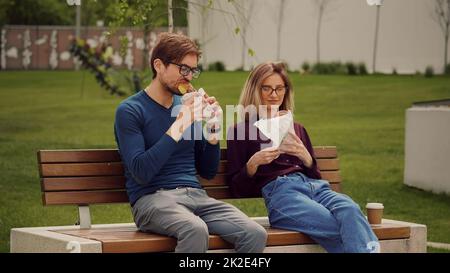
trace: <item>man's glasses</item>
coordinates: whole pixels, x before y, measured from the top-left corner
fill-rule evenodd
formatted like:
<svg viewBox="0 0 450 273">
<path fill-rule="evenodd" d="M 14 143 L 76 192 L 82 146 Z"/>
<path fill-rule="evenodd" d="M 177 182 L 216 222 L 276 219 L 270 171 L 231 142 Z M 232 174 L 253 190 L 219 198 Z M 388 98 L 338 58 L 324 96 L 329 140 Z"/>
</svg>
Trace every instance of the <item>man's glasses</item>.
<svg viewBox="0 0 450 273">
<path fill-rule="evenodd" d="M 274 88 L 271 88 L 273 87 L 267 85 L 263 85 L 261 88 L 262 92 L 268 95 L 270 95 L 274 92 L 278 95 L 285 93 L 287 88 L 286 86 L 278 86 Z"/>
<path fill-rule="evenodd" d="M 179 72 L 182 76 L 187 77 L 191 72 L 193 78 L 198 78 L 201 72 L 201 70 L 197 67 L 192 68 L 187 65 L 183 64 L 179 64 L 171 62 L 168 63 L 173 64 L 179 67 Z"/>
</svg>

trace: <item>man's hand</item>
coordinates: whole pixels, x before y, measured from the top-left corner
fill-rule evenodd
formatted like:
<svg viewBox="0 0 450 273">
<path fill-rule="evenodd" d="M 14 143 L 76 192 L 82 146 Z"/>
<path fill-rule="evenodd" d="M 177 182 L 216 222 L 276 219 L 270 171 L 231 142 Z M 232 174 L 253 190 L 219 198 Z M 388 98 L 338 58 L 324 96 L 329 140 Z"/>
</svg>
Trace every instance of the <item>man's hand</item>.
<svg viewBox="0 0 450 273">
<path fill-rule="evenodd" d="M 206 135 L 205 137 L 211 145 L 216 145 L 219 141 L 221 132 L 221 127 L 223 115 L 223 111 L 215 97 L 211 96 L 208 96 L 205 92 L 204 97 L 205 101 L 206 99 L 206 104 L 203 110 L 204 114 L 206 111 L 207 116 L 205 117 L 206 125 L 205 123 L 206 131 Z M 208 110 L 207 106 L 212 113 L 208 113 L 209 111 L 204 110 Z"/>
<path fill-rule="evenodd" d="M 166 133 L 173 138 L 177 143 L 181 138 L 184 131 L 191 126 L 194 121 L 198 121 L 202 119 L 202 112 L 207 99 L 198 94 L 193 94 L 189 96 L 188 95 L 187 99 L 183 100 L 180 111 L 177 116 L 175 121 Z"/>
<path fill-rule="evenodd" d="M 298 157 L 303 163 L 306 167 L 310 168 L 313 164 L 313 160 L 309 152 L 301 140 L 295 133 L 291 132 L 289 132 L 289 133 L 283 141 L 279 147 L 279 150 L 284 153 Z"/>
</svg>

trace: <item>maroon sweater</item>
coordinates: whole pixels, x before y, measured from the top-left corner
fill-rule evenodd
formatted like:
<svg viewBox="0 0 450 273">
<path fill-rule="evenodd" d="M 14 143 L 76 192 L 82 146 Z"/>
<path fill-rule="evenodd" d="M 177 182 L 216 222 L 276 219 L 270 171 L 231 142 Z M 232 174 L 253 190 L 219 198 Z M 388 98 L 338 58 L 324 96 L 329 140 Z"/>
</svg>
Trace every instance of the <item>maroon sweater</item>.
<svg viewBox="0 0 450 273">
<path fill-rule="evenodd" d="M 306 167 L 298 157 L 285 154 L 281 155 L 270 164 L 259 166 L 256 174 L 252 177 L 247 176 L 246 164 L 251 157 L 257 152 L 261 150 L 261 144 L 267 144 L 271 141 L 266 137 L 252 124 L 247 121 L 236 124 L 229 129 L 227 137 L 227 154 L 228 166 L 227 181 L 230 186 L 232 192 L 235 197 L 257 197 L 261 196 L 261 189 L 267 184 L 275 179 L 279 176 L 296 172 L 300 172 L 311 178 L 317 179 L 321 179 L 321 175 L 315 157 L 311 142 L 305 128 L 300 123 L 294 123 L 294 127 L 296 134 L 300 138 L 311 155 L 313 159 L 313 164 L 310 169 Z M 250 130 L 257 132 L 253 139 L 250 138 Z M 245 130 L 245 140 L 239 140 L 238 136 L 242 139 L 244 135 Z M 252 126 L 252 128 L 247 127 Z"/>
</svg>

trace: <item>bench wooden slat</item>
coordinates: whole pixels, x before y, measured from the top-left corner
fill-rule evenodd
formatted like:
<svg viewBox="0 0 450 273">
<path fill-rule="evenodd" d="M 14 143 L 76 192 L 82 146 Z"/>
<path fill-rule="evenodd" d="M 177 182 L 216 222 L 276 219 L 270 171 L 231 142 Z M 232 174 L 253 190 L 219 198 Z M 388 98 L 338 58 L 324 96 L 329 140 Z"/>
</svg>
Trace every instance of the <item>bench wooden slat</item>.
<svg viewBox="0 0 450 273">
<path fill-rule="evenodd" d="M 171 237 L 150 233 L 145 233 L 137 231 L 136 227 L 131 227 L 108 228 L 95 228 L 87 230 L 68 230 L 54 231 L 58 233 L 94 240 L 102 242 L 103 253 L 136 252 L 157 252 L 174 251 L 176 244 L 176 239 Z M 265 227 L 268 233 L 267 246 L 279 246 L 303 244 L 314 244 L 315 242 L 307 235 L 298 232 Z M 410 227 L 396 224 L 385 224 L 371 226 L 379 240 L 400 239 L 410 238 Z M 210 235 L 209 249 L 229 249 L 233 246 L 216 235 Z"/>
<path fill-rule="evenodd" d="M 79 162 L 77 163 L 88 162 L 120 162 L 121 160 L 120 156 L 117 149 L 91 149 L 73 150 L 67 149 L 69 150 L 42 150 L 38 152 L 38 161 L 41 163 L 71 163 Z M 316 158 L 337 158 L 337 150 L 335 146 L 315 146 L 314 150 Z M 221 148 L 221 159 L 226 161 L 226 148 Z"/>
<path fill-rule="evenodd" d="M 40 164 L 41 177 L 66 177 L 97 176 L 114 176 L 123 175 L 124 171 L 124 167 L 122 162 L 106 162 L 102 163 L 64 163 Z M 338 159 L 317 159 L 318 165 L 320 170 L 326 171 L 330 171 L 339 170 L 339 163 Z M 221 161 L 219 165 L 219 173 L 226 173 L 226 165 L 225 161 Z"/>
<path fill-rule="evenodd" d="M 342 193 L 343 192 L 341 183 L 333 183 L 335 184 L 330 184 L 331 189 L 336 192 Z"/>
<path fill-rule="evenodd" d="M 319 159 L 324 158 L 336 158 L 337 156 L 337 150 L 336 146 L 314 146 L 313 149 L 314 149 L 315 157 Z"/>
<path fill-rule="evenodd" d="M 320 170 L 323 171 L 332 171 L 339 170 L 339 159 L 317 159 L 317 164 Z"/>
<path fill-rule="evenodd" d="M 109 191 L 107 190 L 103 191 L 67 191 L 43 192 L 43 201 L 44 205 L 79 205 L 96 204 L 119 203 L 125 203 L 129 202 L 127 194 L 125 190 L 113 190 Z M 205 189 L 210 197 L 218 199 L 227 199 L 232 198 L 231 194 L 228 187 L 207 187 Z"/>
<path fill-rule="evenodd" d="M 118 190 L 125 189 L 125 182 L 126 180 L 124 176 L 95 176 L 93 177 L 50 177 L 42 178 L 42 191 L 79 191 L 86 190 L 84 191 L 99 190 Z M 227 186 L 226 177 L 224 174 L 219 174 L 211 180 L 207 180 L 198 176 L 198 178 L 203 187 L 210 187 Z M 332 184 L 340 183 L 341 179 L 339 171 L 321 171 L 323 179 L 327 180 Z"/>
<path fill-rule="evenodd" d="M 88 150 L 42 150 L 38 152 L 38 159 L 40 163 L 65 163 L 75 162 L 79 163 L 86 162 L 120 162 L 121 160 L 120 156 L 117 149 L 98 149 L 92 150 L 86 149 Z"/>
<path fill-rule="evenodd" d="M 321 171 L 322 179 L 329 181 L 331 184 L 340 183 L 342 182 L 342 177 L 341 179 L 340 171 L 323 171 L 323 170 Z"/>
<path fill-rule="evenodd" d="M 224 174 L 217 174 L 213 179 L 209 180 L 203 178 L 199 176 L 198 177 L 199 180 L 203 187 L 204 186 L 226 186 L 227 184 L 227 180 L 226 182 L 227 176 Z M 339 171 L 323 171 L 321 172 L 323 180 L 328 180 L 331 184 L 336 183 L 340 183 L 341 179 Z"/>
<path fill-rule="evenodd" d="M 210 187 L 204 188 L 209 196 L 216 199 L 228 199 L 233 198 L 229 189 L 229 187 L 225 187 Z"/>
<path fill-rule="evenodd" d="M 110 162 L 106 163 L 79 163 L 57 164 L 41 164 L 41 171 L 42 177 L 69 177 L 73 176 L 77 177 L 82 176 L 112 176 L 123 175 L 124 171 L 122 162 Z"/>
<path fill-rule="evenodd" d="M 129 202 L 129 200 L 126 191 L 68 191 L 64 192 L 43 192 L 43 203 L 46 205 L 82 205 L 95 204 L 118 203 L 125 203 Z"/>
<path fill-rule="evenodd" d="M 234 199 L 235 197 L 231 195 L 231 193 L 228 187 L 211 187 L 207 188 L 204 188 L 210 197 L 212 197 L 218 199 Z M 331 189 L 334 191 L 338 192 L 342 192 L 341 189 L 341 185 L 339 184 L 330 184 Z"/>
<path fill-rule="evenodd" d="M 126 180 L 125 176 L 99 176 L 95 177 L 56 177 L 42 178 L 42 191 L 67 191 L 90 190 L 115 190 L 124 189 L 125 187 Z"/>
<path fill-rule="evenodd" d="M 43 201 L 44 205 L 80 205 L 95 204 L 118 203 L 125 203 L 129 202 L 127 194 L 125 190 L 101 190 L 97 191 L 63 191 L 43 192 Z M 227 185 L 222 187 L 206 187 L 204 188 L 209 196 L 218 199 L 232 199 L 233 197 Z M 341 188 L 340 184 L 331 184 L 332 191 L 341 192 Z"/>
</svg>

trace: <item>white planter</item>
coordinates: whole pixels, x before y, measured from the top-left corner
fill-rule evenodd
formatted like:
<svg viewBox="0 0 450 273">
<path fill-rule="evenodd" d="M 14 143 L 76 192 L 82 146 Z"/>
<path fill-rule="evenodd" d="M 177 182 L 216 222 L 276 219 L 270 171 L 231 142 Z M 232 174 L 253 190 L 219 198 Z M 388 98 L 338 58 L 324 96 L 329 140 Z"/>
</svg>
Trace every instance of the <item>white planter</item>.
<svg viewBox="0 0 450 273">
<path fill-rule="evenodd" d="M 445 193 L 450 194 L 450 107 L 446 106 L 437 106 L 421 107 L 418 106 L 407 109 L 406 114 L 405 139 L 405 159 L 404 184 L 436 193 Z"/>
</svg>

